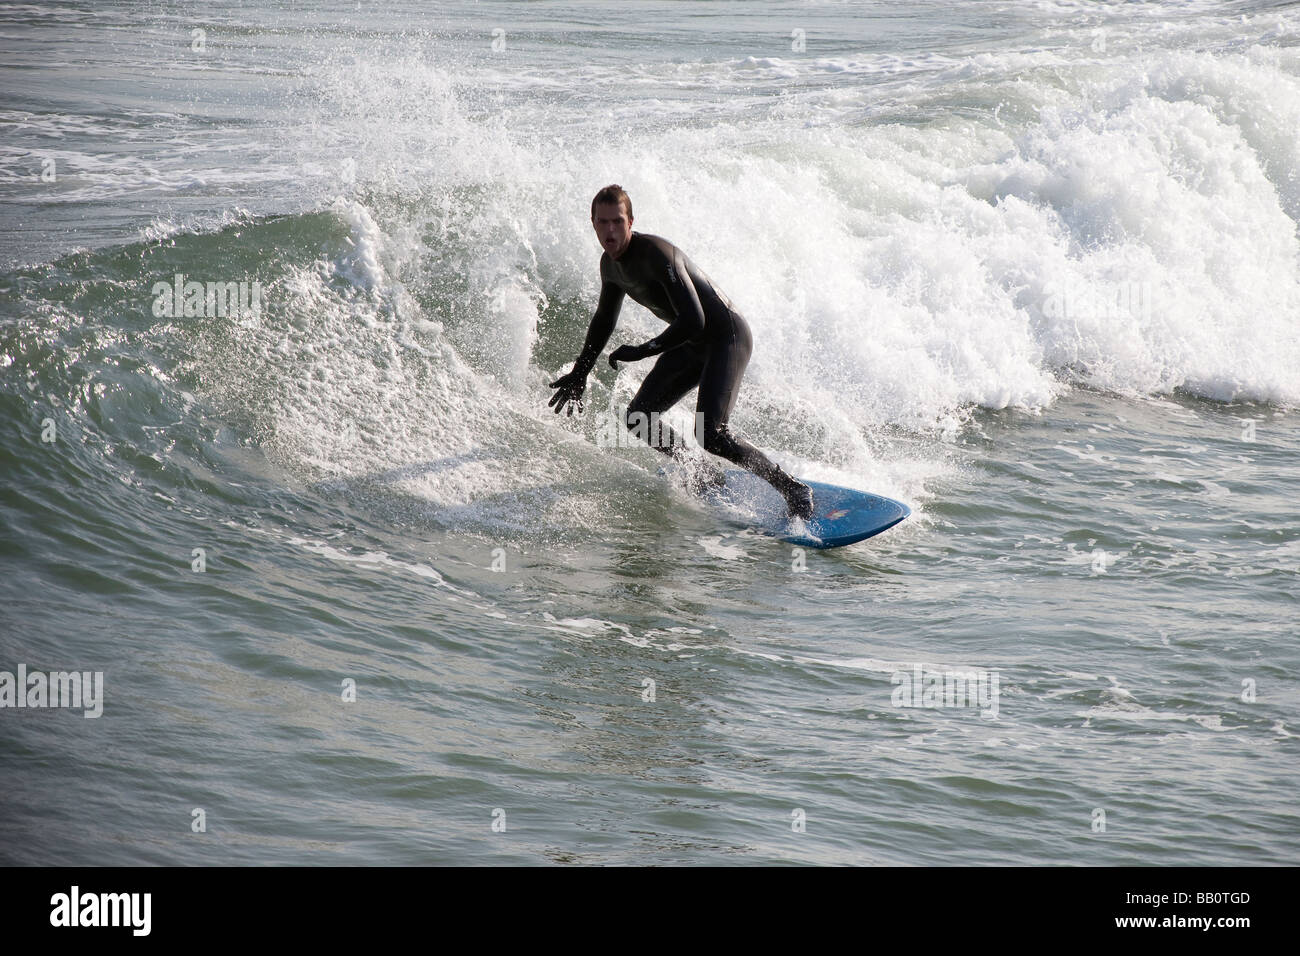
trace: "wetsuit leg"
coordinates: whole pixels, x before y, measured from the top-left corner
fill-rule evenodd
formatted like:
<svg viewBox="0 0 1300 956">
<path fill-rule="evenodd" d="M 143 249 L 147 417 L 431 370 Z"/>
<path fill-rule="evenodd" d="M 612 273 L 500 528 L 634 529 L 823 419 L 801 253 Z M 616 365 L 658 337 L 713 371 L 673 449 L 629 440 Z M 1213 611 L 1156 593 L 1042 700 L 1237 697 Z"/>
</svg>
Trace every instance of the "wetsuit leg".
<svg viewBox="0 0 1300 956">
<path fill-rule="evenodd" d="M 732 312 L 728 329 L 725 324 L 712 339 L 699 386 L 697 409 L 702 425 L 702 443 L 706 451 L 720 456 L 752 472 L 772 484 L 782 495 L 795 513 L 806 518 L 811 510 L 811 495 L 808 488 L 788 474 L 750 443 L 732 434 L 728 426 L 729 417 L 737 399 L 742 378 L 752 353 L 752 337 L 747 324 L 739 314 Z M 802 500 L 806 494 L 807 504 Z"/>
<path fill-rule="evenodd" d="M 658 416 L 677 403 L 699 383 L 705 362 L 705 357 L 700 350 L 685 347 L 671 350 L 661 355 L 642 383 L 628 407 L 625 423 L 629 430 L 639 431 L 656 450 L 680 460 L 685 444 L 671 427 L 658 420 Z"/>
</svg>

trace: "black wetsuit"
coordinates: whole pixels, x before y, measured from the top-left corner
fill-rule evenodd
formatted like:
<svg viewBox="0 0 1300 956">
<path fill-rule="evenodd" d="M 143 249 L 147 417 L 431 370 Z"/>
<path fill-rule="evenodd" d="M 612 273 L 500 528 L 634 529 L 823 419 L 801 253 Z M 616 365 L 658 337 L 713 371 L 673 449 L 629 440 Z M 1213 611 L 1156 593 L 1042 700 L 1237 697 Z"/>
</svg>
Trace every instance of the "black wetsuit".
<svg viewBox="0 0 1300 956">
<path fill-rule="evenodd" d="M 598 306 L 573 373 L 584 381 L 613 333 L 625 294 L 670 324 L 659 336 L 640 346 L 626 346 L 612 354 L 611 361 L 633 361 L 657 354 L 661 356 L 647 375 L 628 408 L 626 425 L 631 429 L 654 413 L 663 413 L 698 385 L 697 410 L 703 448 L 761 476 L 782 493 L 793 512 L 806 518 L 811 506 L 810 489 L 790 476 L 749 442 L 732 434 L 727 426 L 753 346 L 749 326 L 725 295 L 676 246 L 661 237 L 633 232 L 623 253 L 616 261 L 605 251 L 600 262 L 602 285 Z M 654 447 L 676 458 L 682 443 L 664 424 Z"/>
</svg>

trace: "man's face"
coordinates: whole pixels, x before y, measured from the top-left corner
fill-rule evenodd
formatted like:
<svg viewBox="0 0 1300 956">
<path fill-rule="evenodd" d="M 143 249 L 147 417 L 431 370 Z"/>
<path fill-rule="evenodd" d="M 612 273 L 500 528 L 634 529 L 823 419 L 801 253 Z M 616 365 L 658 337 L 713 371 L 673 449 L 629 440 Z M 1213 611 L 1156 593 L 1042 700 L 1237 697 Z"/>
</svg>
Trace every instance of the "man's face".
<svg viewBox="0 0 1300 956">
<path fill-rule="evenodd" d="M 632 218 L 626 215 L 621 202 L 596 204 L 593 225 L 601 245 L 613 259 L 618 259 L 625 250 L 630 240 L 632 229 Z"/>
</svg>

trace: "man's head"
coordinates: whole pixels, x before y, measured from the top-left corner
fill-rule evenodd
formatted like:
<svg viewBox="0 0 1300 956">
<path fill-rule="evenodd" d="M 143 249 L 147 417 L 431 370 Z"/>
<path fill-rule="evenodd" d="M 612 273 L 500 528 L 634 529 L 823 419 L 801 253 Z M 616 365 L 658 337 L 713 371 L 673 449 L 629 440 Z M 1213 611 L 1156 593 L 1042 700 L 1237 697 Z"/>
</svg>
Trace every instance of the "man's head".
<svg viewBox="0 0 1300 956">
<path fill-rule="evenodd" d="M 630 241 L 633 220 L 632 205 L 627 193 L 616 183 L 602 188 L 593 199 L 591 209 L 592 223 L 602 247 L 615 259 L 621 256 Z"/>
</svg>

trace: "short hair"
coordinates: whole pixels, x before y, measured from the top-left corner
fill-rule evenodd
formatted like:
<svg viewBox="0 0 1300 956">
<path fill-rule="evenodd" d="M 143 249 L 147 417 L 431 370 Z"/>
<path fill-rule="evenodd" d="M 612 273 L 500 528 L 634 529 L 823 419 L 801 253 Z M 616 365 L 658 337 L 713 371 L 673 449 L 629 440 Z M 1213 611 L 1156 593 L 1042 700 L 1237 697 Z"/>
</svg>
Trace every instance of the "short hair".
<svg viewBox="0 0 1300 956">
<path fill-rule="evenodd" d="M 598 204 L 608 204 L 621 203 L 629 220 L 633 219 L 632 204 L 630 198 L 621 186 L 617 184 L 611 184 L 601 189 L 594 197 L 591 206 L 591 220 L 595 220 L 595 209 Z"/>
</svg>

